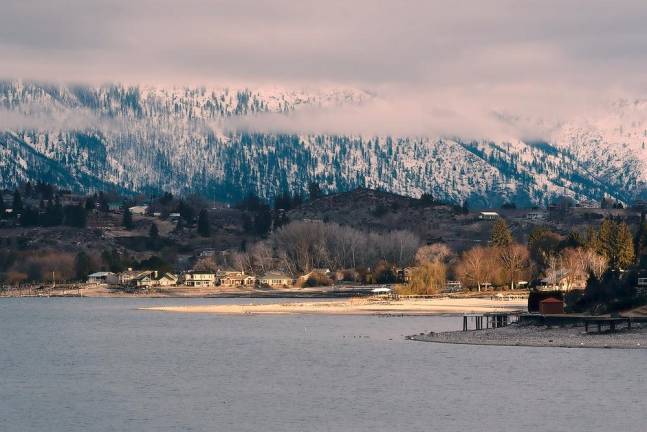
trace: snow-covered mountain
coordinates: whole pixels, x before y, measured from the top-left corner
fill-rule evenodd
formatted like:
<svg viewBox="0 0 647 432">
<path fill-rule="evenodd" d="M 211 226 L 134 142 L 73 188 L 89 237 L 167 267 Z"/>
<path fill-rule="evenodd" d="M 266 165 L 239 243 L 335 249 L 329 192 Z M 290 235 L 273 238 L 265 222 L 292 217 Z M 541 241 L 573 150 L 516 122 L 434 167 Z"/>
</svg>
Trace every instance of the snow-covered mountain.
<svg viewBox="0 0 647 432">
<path fill-rule="evenodd" d="M 78 86 L 56 86 L 30 82 L 0 81 L 0 186 L 11 187 L 26 180 L 45 180 L 70 189 L 85 190 L 114 188 L 136 192 L 168 191 L 201 194 L 231 202 L 252 191 L 268 198 L 284 190 L 304 190 L 308 181 L 318 181 L 326 190 L 345 190 L 360 186 L 416 196 L 428 191 L 438 198 L 460 203 L 466 199 L 473 206 L 494 206 L 510 200 L 520 205 L 544 204 L 564 193 L 580 200 L 600 200 L 605 194 L 627 202 L 646 195 L 647 162 L 647 101 L 620 101 L 598 118 L 577 120 L 559 125 L 543 140 L 468 141 L 453 137 L 369 136 L 263 132 L 247 132 L 226 126 L 234 119 L 265 113 L 288 115 L 302 109 L 361 105 L 375 96 L 355 89 L 326 89 L 295 91 L 276 88 L 244 89 L 131 87 L 116 85 L 98 87 Z"/>
</svg>

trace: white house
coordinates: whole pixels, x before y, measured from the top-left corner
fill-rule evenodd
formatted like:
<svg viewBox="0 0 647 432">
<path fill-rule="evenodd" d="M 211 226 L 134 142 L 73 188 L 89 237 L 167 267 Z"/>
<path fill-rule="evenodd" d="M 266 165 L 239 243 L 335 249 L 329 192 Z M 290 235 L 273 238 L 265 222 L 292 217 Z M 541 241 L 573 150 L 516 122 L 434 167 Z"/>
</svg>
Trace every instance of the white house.
<svg viewBox="0 0 647 432">
<path fill-rule="evenodd" d="M 248 287 L 256 285 L 256 277 L 251 275 L 246 274 L 241 271 L 224 271 L 219 273 L 219 277 L 220 285 L 225 287 L 246 286 Z"/>
<path fill-rule="evenodd" d="M 87 282 L 89 284 L 117 284 L 119 280 L 116 274 L 111 272 L 96 272 L 89 275 Z"/>
<path fill-rule="evenodd" d="M 548 271 L 545 278 L 541 279 L 541 285 L 540 289 L 545 290 L 551 290 L 568 291 L 576 289 L 585 289 L 588 277 L 584 274 L 571 274 L 567 269 L 556 269 L 558 270 Z"/>
<path fill-rule="evenodd" d="M 291 286 L 293 283 L 293 279 L 289 276 L 283 273 L 275 271 L 272 271 L 265 274 L 259 278 L 260 285 L 265 285 L 271 287 Z"/>
<path fill-rule="evenodd" d="M 211 272 L 203 271 L 191 271 L 184 273 L 183 278 L 184 285 L 194 287 L 208 287 L 215 286 L 216 282 L 216 274 Z"/>
<path fill-rule="evenodd" d="M 178 281 L 178 277 L 175 275 L 171 273 L 166 272 L 156 278 L 156 285 L 164 287 L 169 286 L 173 286 L 177 285 Z"/>
<path fill-rule="evenodd" d="M 150 276 L 153 272 L 148 270 L 132 270 L 132 268 L 129 268 L 128 271 L 122 272 L 117 275 L 119 285 L 128 285 L 133 284 L 133 281 L 140 279 L 145 276 Z"/>
</svg>

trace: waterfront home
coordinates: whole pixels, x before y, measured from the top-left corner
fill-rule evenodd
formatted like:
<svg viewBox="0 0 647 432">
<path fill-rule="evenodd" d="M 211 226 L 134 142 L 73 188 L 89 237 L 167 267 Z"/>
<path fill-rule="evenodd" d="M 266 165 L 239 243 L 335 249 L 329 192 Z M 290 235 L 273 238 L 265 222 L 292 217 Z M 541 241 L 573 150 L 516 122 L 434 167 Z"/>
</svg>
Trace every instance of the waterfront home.
<svg viewBox="0 0 647 432">
<path fill-rule="evenodd" d="M 499 218 L 500 218 L 500 216 L 497 212 L 483 211 L 484 212 L 480 212 L 479 217 L 480 220 L 495 220 Z"/>
<path fill-rule="evenodd" d="M 289 276 L 281 272 L 276 271 L 272 271 L 265 274 L 259 278 L 259 283 L 266 286 L 273 287 L 283 287 L 292 286 L 294 280 Z"/>
<path fill-rule="evenodd" d="M 134 280 L 139 279 L 145 276 L 147 276 L 153 273 L 152 271 L 144 270 L 133 270 L 130 268 L 126 271 L 122 272 L 117 275 L 118 284 L 123 285 L 130 285 Z"/>
<path fill-rule="evenodd" d="M 178 277 L 175 275 L 171 273 L 165 272 L 155 279 L 156 281 L 156 285 L 159 286 L 164 287 L 169 286 L 173 286 L 177 285 L 178 281 Z"/>
<path fill-rule="evenodd" d="M 220 281 L 220 285 L 224 287 L 235 287 L 240 286 L 251 287 L 256 284 L 256 277 L 251 275 L 245 274 L 244 272 L 232 271 L 221 272 Z"/>
<path fill-rule="evenodd" d="M 112 272 L 96 272 L 88 275 L 87 284 L 117 284 L 119 280 L 116 274 Z"/>
<path fill-rule="evenodd" d="M 156 276 L 157 278 L 157 271 L 145 271 L 140 275 L 129 282 L 128 285 L 133 287 L 140 288 L 149 288 L 157 285 Z"/>
<path fill-rule="evenodd" d="M 215 286 L 217 278 L 215 273 L 206 271 L 199 271 L 193 270 L 187 272 L 183 274 L 183 284 L 187 286 L 196 287 L 208 287 Z"/>
<path fill-rule="evenodd" d="M 584 274 L 574 274 L 570 271 L 566 269 L 547 270 L 546 276 L 541 281 L 540 290 L 551 290 L 568 291 L 576 289 L 585 289 L 588 277 Z"/>
<path fill-rule="evenodd" d="M 406 268 L 399 269 L 397 272 L 398 280 L 405 283 L 410 282 L 413 274 L 418 268 L 419 267 L 404 267 Z"/>
</svg>

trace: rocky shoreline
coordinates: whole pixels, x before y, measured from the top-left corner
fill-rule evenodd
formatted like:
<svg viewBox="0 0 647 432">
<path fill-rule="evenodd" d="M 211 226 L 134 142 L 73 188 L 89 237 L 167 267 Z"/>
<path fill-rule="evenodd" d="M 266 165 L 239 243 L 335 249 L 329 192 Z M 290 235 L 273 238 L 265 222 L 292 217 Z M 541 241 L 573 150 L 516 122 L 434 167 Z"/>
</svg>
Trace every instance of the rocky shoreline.
<svg viewBox="0 0 647 432">
<path fill-rule="evenodd" d="M 586 348 L 641 349 L 647 349 L 647 325 L 637 326 L 631 330 L 623 330 L 613 333 L 607 332 L 599 333 L 586 333 L 582 326 L 565 327 L 552 327 L 514 324 L 509 326 L 493 329 L 462 331 L 421 333 L 417 335 L 407 336 L 409 340 L 440 343 L 477 345 L 510 346 L 543 347 Z"/>
</svg>

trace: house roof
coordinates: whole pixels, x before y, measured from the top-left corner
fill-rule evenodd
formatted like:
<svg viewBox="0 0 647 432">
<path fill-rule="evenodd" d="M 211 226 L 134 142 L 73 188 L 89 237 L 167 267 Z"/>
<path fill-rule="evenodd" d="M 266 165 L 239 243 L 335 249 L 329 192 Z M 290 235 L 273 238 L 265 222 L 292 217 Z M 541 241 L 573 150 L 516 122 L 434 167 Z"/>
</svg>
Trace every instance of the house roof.
<svg viewBox="0 0 647 432">
<path fill-rule="evenodd" d="M 114 275 L 114 273 L 110 272 L 97 272 L 90 274 L 89 277 L 104 277 L 112 275 Z"/>
<path fill-rule="evenodd" d="M 265 279 L 268 278 L 279 278 L 290 279 L 292 278 L 284 273 L 276 271 L 271 271 L 273 272 L 268 272 L 264 274 L 261 278 Z"/>
<path fill-rule="evenodd" d="M 563 303 L 563 300 L 559 300 L 559 299 L 552 297 L 550 297 L 540 301 L 539 303 Z"/>
</svg>

